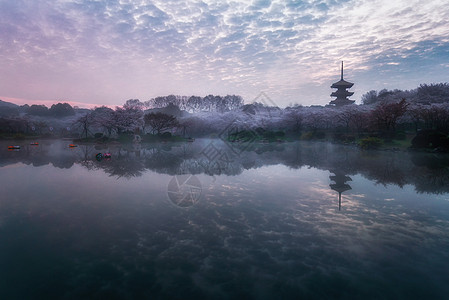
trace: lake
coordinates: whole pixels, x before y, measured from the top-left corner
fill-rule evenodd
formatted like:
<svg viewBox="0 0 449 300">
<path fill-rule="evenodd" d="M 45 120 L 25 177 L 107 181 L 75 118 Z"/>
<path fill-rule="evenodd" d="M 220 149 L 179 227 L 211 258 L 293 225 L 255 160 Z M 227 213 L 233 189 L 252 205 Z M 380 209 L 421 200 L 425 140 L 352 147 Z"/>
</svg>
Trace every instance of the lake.
<svg viewBox="0 0 449 300">
<path fill-rule="evenodd" d="M 233 144 L 216 139 L 199 139 L 192 143 L 84 145 L 69 149 L 67 141 L 41 141 L 37 147 L 20 140 L 14 143 L 23 147 L 18 151 L 8 151 L 8 142 L 0 141 L 0 299 L 349 299 L 447 299 L 449 292 L 449 155 L 383 151 L 361 151 L 354 147 L 317 142 Z M 99 153 L 111 153 L 111 158 L 95 157 Z"/>
</svg>

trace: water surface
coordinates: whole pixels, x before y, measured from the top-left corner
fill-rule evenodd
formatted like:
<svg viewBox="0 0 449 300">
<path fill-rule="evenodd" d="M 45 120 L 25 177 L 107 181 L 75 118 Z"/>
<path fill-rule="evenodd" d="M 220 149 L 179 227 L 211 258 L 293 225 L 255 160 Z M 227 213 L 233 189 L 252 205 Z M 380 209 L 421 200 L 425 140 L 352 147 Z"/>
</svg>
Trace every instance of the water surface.
<svg viewBox="0 0 449 300">
<path fill-rule="evenodd" d="M 357 298 L 364 299 L 445 299 L 449 293 L 449 170 L 448 156 L 400 152 L 364 152 L 352 147 L 318 143 L 255 144 L 248 147 L 226 144 L 218 140 L 199 140 L 187 144 L 82 145 L 71 150 L 65 141 L 41 141 L 39 147 L 23 144 L 21 151 L 8 151 L 5 142 L 0 143 L 0 293 L 3 299 L 198 299 L 202 298 L 241 299 Z M 96 153 L 111 153 L 111 159 L 96 160 Z"/>
</svg>

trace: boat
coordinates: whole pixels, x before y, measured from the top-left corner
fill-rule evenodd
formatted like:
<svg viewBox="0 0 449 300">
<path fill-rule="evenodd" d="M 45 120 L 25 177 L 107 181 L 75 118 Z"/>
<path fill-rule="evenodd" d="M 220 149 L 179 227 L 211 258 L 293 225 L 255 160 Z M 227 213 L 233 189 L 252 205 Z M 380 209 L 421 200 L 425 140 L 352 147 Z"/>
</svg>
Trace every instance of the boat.
<svg viewBox="0 0 449 300">
<path fill-rule="evenodd" d="M 15 146 L 8 146 L 8 149 L 12 150 L 15 149 L 20 149 L 21 147 L 17 145 L 13 145 Z"/>
<path fill-rule="evenodd" d="M 76 147 L 78 146 L 74 144 L 69 144 L 70 149 L 71 148 Z"/>
<path fill-rule="evenodd" d="M 39 143 L 37 142 L 33 142 L 29 144 L 35 146 L 39 145 Z"/>
</svg>

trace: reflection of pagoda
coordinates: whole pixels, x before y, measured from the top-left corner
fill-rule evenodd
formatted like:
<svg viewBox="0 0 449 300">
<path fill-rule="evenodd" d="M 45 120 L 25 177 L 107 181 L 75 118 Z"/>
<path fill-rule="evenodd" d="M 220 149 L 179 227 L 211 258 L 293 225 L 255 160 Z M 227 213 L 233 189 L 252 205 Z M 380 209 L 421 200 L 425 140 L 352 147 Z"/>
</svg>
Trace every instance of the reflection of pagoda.
<svg viewBox="0 0 449 300">
<path fill-rule="evenodd" d="M 338 91 L 332 92 L 331 97 L 338 97 L 334 100 L 330 101 L 330 104 L 337 106 L 341 106 L 351 104 L 355 102 L 353 100 L 349 100 L 347 97 L 351 96 L 355 93 L 354 92 L 350 92 L 346 90 L 350 88 L 355 84 L 345 81 L 343 78 L 343 62 L 342 60 L 341 71 L 341 80 L 332 84 L 331 88 L 336 88 L 337 90 Z"/>
<path fill-rule="evenodd" d="M 341 208 L 341 195 L 343 192 L 353 189 L 345 182 L 349 181 L 353 181 L 352 180 L 349 176 L 346 176 L 343 172 L 339 171 L 335 171 L 333 176 L 329 176 L 330 179 L 335 182 L 334 184 L 330 184 L 331 189 L 337 191 L 339 194 L 339 211 Z"/>
</svg>

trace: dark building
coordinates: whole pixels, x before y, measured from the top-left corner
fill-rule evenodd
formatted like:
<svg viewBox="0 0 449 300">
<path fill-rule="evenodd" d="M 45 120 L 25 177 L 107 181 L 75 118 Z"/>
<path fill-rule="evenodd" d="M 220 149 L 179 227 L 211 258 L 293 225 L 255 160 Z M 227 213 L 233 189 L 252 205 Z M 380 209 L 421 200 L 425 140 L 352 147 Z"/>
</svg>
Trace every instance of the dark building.
<svg viewBox="0 0 449 300">
<path fill-rule="evenodd" d="M 350 100 L 347 98 L 355 93 L 347 91 L 347 89 L 351 88 L 354 84 L 343 79 L 343 62 L 342 60 L 341 71 L 341 80 L 332 84 L 331 88 L 335 88 L 338 90 L 334 92 L 332 92 L 331 97 L 336 97 L 336 99 L 329 102 L 332 105 L 338 106 L 337 107 L 354 103 L 356 101 Z"/>
</svg>

